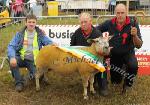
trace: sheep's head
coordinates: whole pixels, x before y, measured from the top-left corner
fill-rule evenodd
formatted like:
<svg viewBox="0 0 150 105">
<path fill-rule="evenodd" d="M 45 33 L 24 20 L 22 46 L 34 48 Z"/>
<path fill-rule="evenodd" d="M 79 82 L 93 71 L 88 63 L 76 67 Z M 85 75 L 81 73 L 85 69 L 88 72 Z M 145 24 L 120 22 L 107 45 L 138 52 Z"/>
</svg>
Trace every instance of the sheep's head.
<svg viewBox="0 0 150 105">
<path fill-rule="evenodd" d="M 95 46 L 96 50 L 96 53 L 97 51 L 99 55 L 105 56 L 109 55 L 111 47 L 110 49 L 109 44 L 109 40 L 112 38 L 110 37 L 98 37 L 100 38 L 93 39 L 89 39 L 88 42 L 93 44 Z"/>
</svg>

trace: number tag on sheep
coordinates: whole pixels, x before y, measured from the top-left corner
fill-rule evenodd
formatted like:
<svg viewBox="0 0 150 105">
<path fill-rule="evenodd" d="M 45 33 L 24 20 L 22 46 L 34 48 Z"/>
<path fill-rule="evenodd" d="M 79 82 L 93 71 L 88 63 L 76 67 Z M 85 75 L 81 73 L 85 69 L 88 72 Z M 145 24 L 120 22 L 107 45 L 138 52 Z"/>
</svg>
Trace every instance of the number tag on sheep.
<svg viewBox="0 0 150 105">
<path fill-rule="evenodd" d="M 37 91 L 40 90 L 39 79 L 43 74 L 44 76 L 44 80 L 48 81 L 48 73 L 46 72 L 51 71 L 58 72 L 64 74 L 64 73 L 67 74 L 75 72 L 77 69 L 81 76 L 83 84 L 83 93 L 84 99 L 88 99 L 87 90 L 88 84 L 88 80 L 90 84 L 90 92 L 95 93 L 95 91 L 93 86 L 94 80 L 94 75 L 99 71 L 95 69 L 96 68 L 92 66 L 87 62 L 76 62 L 66 63 L 64 59 L 65 58 L 69 57 L 70 58 L 75 57 L 73 58 L 77 58 L 77 56 L 76 56 L 72 53 L 64 51 L 57 46 L 49 45 L 44 47 L 39 51 L 39 53 L 36 59 L 36 64 L 37 70 L 35 75 L 36 83 L 36 89 Z M 82 50 L 88 52 L 92 55 L 97 56 L 103 61 L 104 56 L 109 54 L 110 50 L 109 44 L 108 42 L 110 38 L 111 37 L 106 38 L 102 37 L 98 37 L 100 38 L 92 39 L 89 41 L 87 41 L 92 43 L 93 44 L 89 47 L 85 46 L 87 47 L 76 48 L 76 49 L 80 49 L 76 51 L 78 51 L 80 50 L 80 54 L 82 52 L 83 54 Z M 56 66 L 55 63 L 52 63 L 56 60 L 60 60 L 59 61 Z M 103 66 L 101 65 L 102 69 L 103 67 L 102 71 L 104 71 L 104 70 Z"/>
</svg>

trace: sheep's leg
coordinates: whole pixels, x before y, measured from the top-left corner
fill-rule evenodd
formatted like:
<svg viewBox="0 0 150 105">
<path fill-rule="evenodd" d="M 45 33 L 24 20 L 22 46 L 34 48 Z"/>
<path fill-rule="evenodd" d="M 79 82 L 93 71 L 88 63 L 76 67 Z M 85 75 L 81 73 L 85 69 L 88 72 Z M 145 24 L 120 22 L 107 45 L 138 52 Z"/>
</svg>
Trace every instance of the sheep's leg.
<svg viewBox="0 0 150 105">
<path fill-rule="evenodd" d="M 36 91 L 39 91 L 40 90 L 39 77 L 38 75 L 35 75 L 36 83 Z"/>
<path fill-rule="evenodd" d="M 46 71 L 45 73 L 44 71 L 44 75 L 43 82 L 46 84 L 44 85 L 49 85 L 48 78 L 48 71 Z"/>
<path fill-rule="evenodd" d="M 82 77 L 83 83 L 83 89 L 84 93 L 83 91 L 84 100 L 85 98 L 87 100 L 88 99 L 87 90 L 88 84 L 89 76 L 84 76 Z"/>
<path fill-rule="evenodd" d="M 95 91 L 93 86 L 94 80 L 94 75 L 93 73 L 90 77 L 89 81 L 90 83 L 90 92 L 94 94 L 97 92 Z"/>
<path fill-rule="evenodd" d="M 36 91 L 39 91 L 40 89 L 40 85 L 39 80 L 42 74 L 43 74 L 40 69 L 37 69 L 36 73 L 35 74 L 36 86 Z"/>
</svg>

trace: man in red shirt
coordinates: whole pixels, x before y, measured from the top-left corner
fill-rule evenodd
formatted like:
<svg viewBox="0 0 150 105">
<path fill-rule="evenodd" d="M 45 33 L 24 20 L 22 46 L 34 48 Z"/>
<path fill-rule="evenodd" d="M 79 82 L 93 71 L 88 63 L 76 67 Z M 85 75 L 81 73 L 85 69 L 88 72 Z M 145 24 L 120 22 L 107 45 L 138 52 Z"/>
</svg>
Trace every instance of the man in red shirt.
<svg viewBox="0 0 150 105">
<path fill-rule="evenodd" d="M 79 20 L 80 26 L 75 32 L 71 38 L 71 40 L 70 45 L 73 46 L 91 46 L 91 44 L 86 41 L 89 39 L 94 39 L 99 37 L 103 34 L 101 34 L 101 31 L 97 30 L 92 24 L 92 18 L 89 13 L 84 13 L 84 12 L 79 15 Z M 98 83 L 100 95 L 105 96 L 109 95 L 108 94 L 107 80 L 106 77 L 102 77 L 101 73 L 100 72 L 96 74 L 95 79 Z M 103 73 L 106 75 L 106 72 Z"/>
<path fill-rule="evenodd" d="M 110 54 L 110 62 L 111 70 L 110 68 L 111 82 L 113 84 L 119 84 L 122 82 L 122 78 L 125 77 L 124 81 L 123 88 L 122 92 L 125 93 L 127 89 L 128 89 L 132 86 L 133 82 L 134 79 L 137 74 L 138 68 L 138 64 L 136 56 L 135 58 L 135 53 L 134 49 L 136 48 L 140 48 L 141 47 L 143 42 L 142 41 L 140 30 L 135 18 L 128 17 L 127 14 L 127 10 L 125 5 L 123 4 L 118 4 L 115 9 L 115 13 L 116 15 L 113 19 L 109 20 L 106 21 L 97 27 L 97 29 L 103 32 L 109 32 L 109 35 L 113 36 L 109 42 L 110 47 L 113 47 Z M 126 71 L 125 72 L 122 68 L 125 63 L 126 67 Z"/>
</svg>

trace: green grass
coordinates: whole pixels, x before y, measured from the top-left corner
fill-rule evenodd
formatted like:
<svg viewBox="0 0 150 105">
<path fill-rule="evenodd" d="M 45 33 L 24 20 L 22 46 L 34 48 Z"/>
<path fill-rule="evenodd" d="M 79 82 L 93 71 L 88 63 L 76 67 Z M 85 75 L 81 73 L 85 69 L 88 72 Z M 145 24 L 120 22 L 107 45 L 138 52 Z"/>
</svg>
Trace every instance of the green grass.
<svg viewBox="0 0 150 105">
<path fill-rule="evenodd" d="M 0 104 L 3 105 L 53 105 L 149 105 L 150 103 L 150 90 L 149 88 L 150 84 L 149 79 L 150 81 L 150 77 L 148 76 L 139 77 L 137 78 L 132 91 L 131 92 L 126 94 L 127 95 L 122 95 L 120 94 L 121 88 L 117 88 L 113 87 L 109 84 L 109 88 L 110 94 L 108 97 L 103 97 L 101 96 L 97 93 L 94 95 L 89 94 L 89 98 L 90 97 L 88 101 L 83 100 L 82 93 L 83 89 L 82 88 L 82 83 L 80 78 L 78 74 L 76 73 L 72 75 L 68 76 L 64 76 L 52 73 L 49 73 L 49 79 L 50 85 L 46 86 L 41 84 L 41 91 L 36 93 L 35 89 L 35 85 L 33 84 L 28 85 L 24 91 L 24 92 L 19 93 L 15 92 L 14 87 L 13 80 L 11 79 L 11 75 L 6 71 L 8 70 L 3 70 L 2 72 L 1 70 L 0 81 L 1 88 L 0 91 Z"/>
<path fill-rule="evenodd" d="M 89 98 L 90 97 L 88 101 L 83 100 L 82 92 L 83 90 L 82 86 L 82 82 L 80 76 L 76 73 L 69 76 L 64 76 L 52 73 L 49 73 L 49 79 L 50 85 L 46 86 L 43 84 L 41 84 L 41 91 L 36 93 L 35 88 L 35 83 L 31 84 L 25 88 L 24 92 L 19 93 L 15 92 L 14 88 L 14 81 L 11 76 L 9 72 L 8 74 L 9 68 L 9 67 L 6 61 L 4 67 L 0 72 L 0 105 L 150 105 L 150 76 L 138 76 L 131 92 L 127 93 L 126 95 L 122 95 L 120 94 L 121 88 L 116 88 L 110 85 L 109 83 L 109 86 L 110 96 L 106 97 L 102 97 L 97 93 L 94 95 L 89 94 Z M 2 56 L 6 56 L 6 54 L 7 46 L 9 42 L 15 34 L 16 32 L 22 28 L 23 24 L 17 24 L 9 26 L 6 28 L 0 29 L 0 57 Z M 76 19 L 70 19 L 69 17 L 69 20 L 63 19 L 49 19 L 39 20 L 38 24 L 70 24 L 75 25 L 73 24 L 78 24 L 78 20 Z M 145 20 L 147 21 L 142 22 L 142 24 L 150 24 L 148 19 Z M 93 23 L 95 24 L 97 19 L 93 19 Z"/>
</svg>

